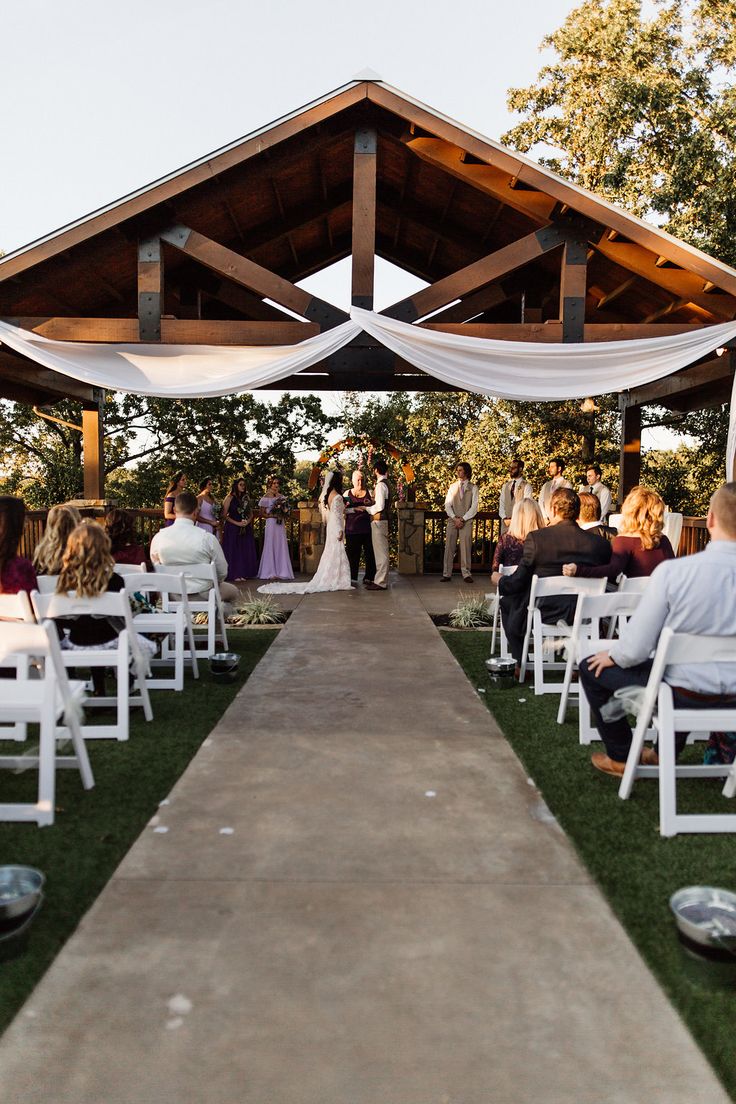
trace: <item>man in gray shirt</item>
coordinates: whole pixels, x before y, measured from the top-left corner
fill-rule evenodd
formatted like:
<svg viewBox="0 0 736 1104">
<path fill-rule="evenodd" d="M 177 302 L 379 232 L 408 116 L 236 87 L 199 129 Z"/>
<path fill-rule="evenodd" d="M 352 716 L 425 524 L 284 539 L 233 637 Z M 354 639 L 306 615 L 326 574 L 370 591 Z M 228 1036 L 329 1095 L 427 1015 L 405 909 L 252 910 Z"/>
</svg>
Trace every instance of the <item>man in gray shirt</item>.
<svg viewBox="0 0 736 1104">
<path fill-rule="evenodd" d="M 664 626 L 678 633 L 734 637 L 736 633 L 736 481 L 721 486 L 712 497 L 706 523 L 712 541 L 702 553 L 663 562 L 657 567 L 636 611 L 619 639 L 611 647 L 580 661 L 580 681 L 591 707 L 594 722 L 607 751 L 594 753 L 590 761 L 598 770 L 617 776 L 622 776 L 632 739 L 632 730 L 625 716 L 614 720 L 603 720 L 601 710 L 619 688 L 646 685 L 652 665 L 651 657 Z M 664 680 L 672 686 L 676 707 L 706 708 L 721 704 L 736 705 L 736 663 L 713 663 L 692 665 L 682 664 L 667 666 Z M 686 733 L 677 733 L 677 753 L 684 747 Z M 657 762 L 654 754 L 646 748 L 641 761 Z"/>
</svg>

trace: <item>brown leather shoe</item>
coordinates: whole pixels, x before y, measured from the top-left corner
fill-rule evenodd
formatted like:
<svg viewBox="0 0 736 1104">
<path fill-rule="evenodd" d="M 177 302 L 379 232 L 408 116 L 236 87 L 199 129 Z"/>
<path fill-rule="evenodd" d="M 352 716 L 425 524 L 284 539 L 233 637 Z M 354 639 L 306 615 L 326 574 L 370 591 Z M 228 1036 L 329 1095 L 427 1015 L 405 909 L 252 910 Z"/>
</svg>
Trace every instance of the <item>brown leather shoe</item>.
<svg viewBox="0 0 736 1104">
<path fill-rule="evenodd" d="M 521 671 L 521 667 L 517 664 L 514 670 L 514 679 L 518 682 L 520 681 Z M 531 681 L 531 671 L 527 669 L 526 673 L 525 671 L 524 683 Z"/>
<path fill-rule="evenodd" d="M 443 575 L 440 580 L 440 581 L 444 583 L 449 582 L 451 581 L 451 577 Z"/>
<path fill-rule="evenodd" d="M 659 762 L 658 755 L 654 748 L 645 747 L 642 752 L 640 759 L 641 765 L 650 766 L 658 766 Z"/>
<path fill-rule="evenodd" d="M 594 768 L 606 774 L 616 777 L 622 777 L 625 769 L 626 763 L 612 760 L 605 752 L 597 752 L 592 754 L 591 759 L 591 763 Z"/>
<path fill-rule="evenodd" d="M 463 582 L 466 584 L 474 584 L 475 580 L 472 576 L 466 576 L 468 577 L 463 577 Z"/>
<path fill-rule="evenodd" d="M 372 582 L 364 585 L 366 590 L 373 591 L 385 591 L 387 588 L 376 584 Z"/>
</svg>

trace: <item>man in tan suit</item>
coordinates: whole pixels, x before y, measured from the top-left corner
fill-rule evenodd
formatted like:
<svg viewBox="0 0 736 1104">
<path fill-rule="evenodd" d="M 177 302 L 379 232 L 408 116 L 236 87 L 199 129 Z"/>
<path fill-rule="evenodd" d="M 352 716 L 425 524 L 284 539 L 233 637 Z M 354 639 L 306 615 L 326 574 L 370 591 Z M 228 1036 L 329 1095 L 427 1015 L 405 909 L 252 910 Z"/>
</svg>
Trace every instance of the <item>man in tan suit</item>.
<svg viewBox="0 0 736 1104">
<path fill-rule="evenodd" d="M 470 464 L 461 461 L 455 469 L 456 480 L 450 487 L 445 498 L 445 511 L 448 517 L 443 569 L 442 582 L 450 582 L 458 541 L 460 546 L 460 563 L 462 576 L 465 582 L 472 583 L 471 566 L 472 520 L 478 510 L 478 487 L 471 482 L 472 470 Z"/>
</svg>

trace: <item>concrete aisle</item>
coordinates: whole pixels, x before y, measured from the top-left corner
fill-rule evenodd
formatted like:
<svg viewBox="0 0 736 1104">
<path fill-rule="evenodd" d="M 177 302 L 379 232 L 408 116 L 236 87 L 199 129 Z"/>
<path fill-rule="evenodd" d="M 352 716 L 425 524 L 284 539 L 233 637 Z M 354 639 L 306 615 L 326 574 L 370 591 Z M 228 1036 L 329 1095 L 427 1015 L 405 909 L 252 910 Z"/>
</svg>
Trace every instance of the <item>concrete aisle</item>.
<svg viewBox="0 0 736 1104">
<path fill-rule="evenodd" d="M 306 597 L 181 780 L 159 816 L 165 834 L 148 827 L 0 1044 L 0 1100 L 12 1104 L 427 1104 L 726 1104 L 724 1092 L 530 785 L 513 754 L 433 627 L 411 585 L 404 582 L 385 595 L 356 592 Z"/>
</svg>

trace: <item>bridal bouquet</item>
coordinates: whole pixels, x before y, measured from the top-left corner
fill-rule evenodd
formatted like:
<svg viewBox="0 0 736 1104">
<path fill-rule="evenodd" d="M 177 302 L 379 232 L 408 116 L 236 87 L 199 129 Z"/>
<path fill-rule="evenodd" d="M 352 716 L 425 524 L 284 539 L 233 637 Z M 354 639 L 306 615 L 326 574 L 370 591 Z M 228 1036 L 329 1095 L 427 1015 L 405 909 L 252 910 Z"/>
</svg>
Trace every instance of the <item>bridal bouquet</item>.
<svg viewBox="0 0 736 1104">
<path fill-rule="evenodd" d="M 244 498 L 238 503 L 237 510 L 238 517 L 241 522 L 248 521 L 252 516 L 252 508 L 248 499 Z M 247 533 L 247 527 L 243 526 L 238 531 L 241 537 Z"/>
<path fill-rule="evenodd" d="M 269 510 L 269 516 L 274 518 L 279 525 L 283 525 L 285 521 L 289 519 L 291 515 L 291 504 L 284 498 L 280 498 L 273 503 Z"/>
</svg>

